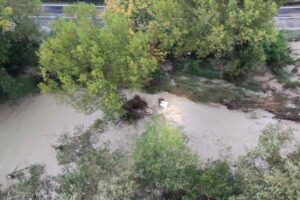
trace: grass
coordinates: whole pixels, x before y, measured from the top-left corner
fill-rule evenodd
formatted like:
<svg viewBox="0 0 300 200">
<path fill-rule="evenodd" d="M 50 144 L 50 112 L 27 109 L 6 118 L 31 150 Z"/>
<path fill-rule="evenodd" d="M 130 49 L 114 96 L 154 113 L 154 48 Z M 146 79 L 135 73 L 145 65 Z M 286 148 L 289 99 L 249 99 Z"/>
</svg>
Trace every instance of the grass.
<svg viewBox="0 0 300 200">
<path fill-rule="evenodd" d="M 208 79 L 218 79 L 220 78 L 222 73 L 219 67 L 218 62 L 219 61 L 211 59 L 203 60 L 196 60 L 187 58 L 185 59 L 184 59 L 175 64 L 175 66 L 176 70 L 184 74 L 187 74 L 197 76 L 204 77 Z"/>
<path fill-rule="evenodd" d="M 291 77 L 292 77 L 291 73 L 288 72 L 281 68 L 276 68 L 276 70 L 273 70 L 273 73 L 279 81 L 285 83 L 289 81 L 290 81 Z"/>
<path fill-rule="evenodd" d="M 261 91 L 261 87 L 258 82 L 249 80 L 247 80 L 236 84 L 237 86 L 245 89 L 248 90 L 255 92 L 257 92 Z"/>
<path fill-rule="evenodd" d="M 284 84 L 284 88 L 293 89 L 299 88 L 300 86 L 300 82 L 298 81 L 288 81 Z"/>
<path fill-rule="evenodd" d="M 285 36 L 288 40 L 289 41 L 299 41 L 300 39 L 300 30 L 286 30 L 282 31 Z"/>
<path fill-rule="evenodd" d="M 196 77 L 177 77 L 175 78 L 177 85 L 177 86 L 173 88 L 170 92 L 181 96 L 185 96 L 197 102 L 209 102 L 222 103 L 225 101 L 240 101 L 247 97 L 245 91 L 241 88 L 233 86 L 233 85 L 229 87 L 221 83 L 222 84 L 217 84 L 212 82 L 206 83 L 200 82 L 198 78 Z"/>
</svg>

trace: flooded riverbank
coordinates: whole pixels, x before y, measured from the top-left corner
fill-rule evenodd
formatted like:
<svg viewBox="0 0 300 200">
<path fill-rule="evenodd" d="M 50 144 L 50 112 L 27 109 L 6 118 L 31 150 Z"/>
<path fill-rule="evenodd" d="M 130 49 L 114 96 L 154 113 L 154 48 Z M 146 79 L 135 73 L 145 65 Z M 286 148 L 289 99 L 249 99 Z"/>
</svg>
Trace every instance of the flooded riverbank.
<svg viewBox="0 0 300 200">
<path fill-rule="evenodd" d="M 53 175 L 59 173 L 59 169 L 55 156 L 55 151 L 52 145 L 56 144 L 59 135 L 67 131 L 72 131 L 76 126 L 83 125 L 87 128 L 101 114 L 97 113 L 87 115 L 76 112 L 71 106 L 60 103 L 52 96 L 48 95 L 37 95 L 25 98 L 11 107 L 3 104 L 0 108 L 0 182 L 6 185 L 7 181 L 6 175 L 13 171 L 26 167 L 32 164 L 42 164 L 46 166 L 46 174 Z M 221 105 L 217 104 L 199 104 L 185 98 L 164 92 L 159 94 L 152 95 L 148 94 L 140 94 L 148 103 L 151 110 L 157 114 L 159 113 L 169 120 L 173 121 L 183 128 L 189 140 L 189 147 L 203 159 L 212 159 L 221 158 L 225 155 L 230 155 L 233 159 L 240 155 L 244 154 L 246 150 L 255 146 L 257 142 L 260 131 L 266 127 L 269 123 L 278 123 L 271 113 L 257 109 L 247 113 L 240 111 L 232 111 Z M 142 134 L 144 127 L 145 119 L 135 125 L 121 124 L 109 127 L 100 137 L 101 142 L 109 141 L 114 149 L 120 149 L 127 150 L 131 148 L 136 134 Z M 300 124 L 283 120 L 279 122 L 282 126 L 294 128 L 296 137 L 300 137 Z M 162 111 L 157 106 L 158 98 L 162 98 L 169 102 L 169 109 Z"/>
<path fill-rule="evenodd" d="M 59 103 L 53 96 L 45 95 L 36 95 L 34 96 L 29 96 L 19 101 L 12 105 L 1 105 L 0 108 L 0 183 L 6 182 L 6 176 L 15 170 L 19 170 L 32 164 L 42 164 L 46 165 L 46 172 L 49 174 L 54 175 L 58 173 L 59 169 L 56 161 L 55 152 L 52 147 L 56 142 L 60 134 L 67 131 L 72 131 L 77 126 L 82 124 L 88 126 L 97 118 L 97 114 L 87 115 L 77 112 L 70 105 Z"/>
</svg>

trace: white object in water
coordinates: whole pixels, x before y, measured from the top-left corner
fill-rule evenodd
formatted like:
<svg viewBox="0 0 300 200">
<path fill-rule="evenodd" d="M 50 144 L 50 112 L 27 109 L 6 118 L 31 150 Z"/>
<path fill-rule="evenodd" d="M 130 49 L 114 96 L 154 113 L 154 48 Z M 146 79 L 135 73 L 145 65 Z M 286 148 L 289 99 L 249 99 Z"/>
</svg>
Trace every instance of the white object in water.
<svg viewBox="0 0 300 200">
<path fill-rule="evenodd" d="M 166 102 L 168 101 L 162 100 L 160 102 L 160 107 L 161 107 L 166 110 L 167 108 L 168 110 L 168 104 L 170 103 Z"/>
</svg>

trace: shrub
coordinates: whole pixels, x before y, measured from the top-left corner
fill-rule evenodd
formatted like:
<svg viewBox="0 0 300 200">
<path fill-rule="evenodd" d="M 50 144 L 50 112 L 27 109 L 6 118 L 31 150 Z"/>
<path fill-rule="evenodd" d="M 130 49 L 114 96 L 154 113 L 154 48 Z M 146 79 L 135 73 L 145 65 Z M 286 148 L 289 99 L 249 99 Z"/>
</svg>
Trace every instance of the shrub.
<svg viewBox="0 0 300 200">
<path fill-rule="evenodd" d="M 300 87 L 300 82 L 298 81 L 289 81 L 284 84 L 284 88 L 292 89 L 296 89 Z"/>
<path fill-rule="evenodd" d="M 201 190 L 200 193 L 201 193 L 210 199 L 224 200 L 228 200 L 229 198 L 230 197 L 236 195 L 240 193 L 239 185 L 235 178 L 234 174 L 229 163 L 226 161 L 217 160 L 219 161 L 216 161 L 210 162 L 205 165 L 204 169 L 202 169 L 199 177 L 198 184 L 195 184 L 198 186 L 197 190 Z"/>
<path fill-rule="evenodd" d="M 34 90 L 36 85 L 32 79 L 33 78 L 28 78 L 18 77 L 16 78 L 9 75 L 5 70 L 0 68 L 0 96 L 2 96 L 4 100 L 5 99 L 16 99 L 26 95 Z"/>
<path fill-rule="evenodd" d="M 137 181 L 147 190 L 154 191 L 156 190 L 161 191 L 169 196 L 175 195 L 178 196 L 182 195 L 189 190 L 196 171 L 198 162 L 197 157 L 186 147 L 186 140 L 181 131 L 181 129 L 165 121 L 155 120 L 149 123 L 144 134 L 137 141 L 136 148 L 133 155 L 134 159 L 135 172 L 137 177 Z"/>
<path fill-rule="evenodd" d="M 243 199 L 264 200 L 275 200 L 298 199 L 300 195 L 299 187 L 300 185 L 300 165 L 299 161 L 300 151 L 300 147 L 293 146 L 293 142 L 292 132 L 289 130 L 284 131 L 277 126 L 272 125 L 265 129 L 259 139 L 259 143 L 255 149 L 251 151 L 245 156 L 241 158 L 237 165 L 237 173 L 240 179 L 240 185 L 242 190 L 242 194 L 232 199 L 245 200 Z M 288 147 L 288 151 L 286 151 Z"/>
<path fill-rule="evenodd" d="M 55 187 L 53 184 L 53 180 L 51 178 L 45 177 L 42 180 L 42 176 L 44 173 L 44 167 L 39 165 L 31 165 L 28 170 L 25 170 L 30 174 L 24 174 L 23 172 L 19 172 L 17 176 L 19 182 L 6 190 L 2 193 L 0 191 L 0 200 L 12 200 L 21 199 L 19 200 L 31 199 L 33 200 L 38 199 L 51 200 L 55 199 Z"/>
<path fill-rule="evenodd" d="M 176 66 L 176 70 L 180 72 L 186 73 L 192 75 L 204 77 L 210 79 L 215 79 L 220 78 L 222 77 L 222 73 L 221 69 L 222 67 L 222 63 L 216 59 L 195 60 L 194 58 L 185 58 L 177 62 Z"/>
<path fill-rule="evenodd" d="M 293 58 L 291 56 L 287 41 L 282 32 L 280 32 L 277 37 L 275 41 L 270 44 L 265 44 L 264 47 L 266 54 L 266 62 L 268 67 L 274 72 L 279 68 L 282 68 L 288 64 L 290 64 L 293 62 Z"/>
<path fill-rule="evenodd" d="M 300 175 L 300 146 L 293 142 L 292 132 L 288 130 L 283 130 L 276 126 L 272 125 L 263 130 L 257 146 L 231 165 L 227 160 L 219 160 L 201 164 L 196 156 L 188 148 L 182 130 L 173 124 L 160 118 L 154 118 L 149 122 L 143 135 L 139 136 L 132 154 L 126 154 L 111 150 L 105 145 L 96 149 L 91 146 L 92 133 L 79 130 L 74 136 L 62 141 L 63 149 L 59 151 L 61 156 L 67 157 L 64 162 L 60 162 L 63 166 L 62 174 L 53 179 L 48 178 L 42 179 L 43 167 L 33 166 L 28 169 L 30 176 L 18 175 L 20 182 L 1 193 L 0 199 L 6 200 L 23 199 L 43 199 L 47 200 L 62 199 L 80 200 L 84 199 L 99 200 L 161 199 L 180 200 L 198 199 L 205 200 L 211 199 L 222 200 L 275 200 L 298 199 L 299 195 Z"/>
<path fill-rule="evenodd" d="M 116 170 L 119 157 L 117 153 L 111 153 L 108 148 L 102 148 L 98 150 L 91 151 L 81 156 L 77 166 L 77 170 L 72 170 L 72 168 L 67 168 L 64 170 L 68 171 L 61 177 L 60 184 L 59 193 L 63 199 L 77 199 L 75 200 L 84 199 L 95 199 L 95 197 L 101 193 L 102 188 L 98 188 L 98 182 L 106 180 L 110 180 L 111 176 Z"/>
<path fill-rule="evenodd" d="M 300 31 L 298 30 L 285 30 L 281 32 L 284 33 L 282 34 L 286 37 L 288 41 L 299 41 L 300 39 Z"/>
<path fill-rule="evenodd" d="M 146 90 L 147 93 L 151 93 L 152 94 L 157 93 L 159 92 L 168 90 L 170 87 L 170 79 L 168 75 L 163 69 L 159 68 L 154 72 L 152 73 L 150 81 L 145 85 L 144 90 Z"/>
</svg>

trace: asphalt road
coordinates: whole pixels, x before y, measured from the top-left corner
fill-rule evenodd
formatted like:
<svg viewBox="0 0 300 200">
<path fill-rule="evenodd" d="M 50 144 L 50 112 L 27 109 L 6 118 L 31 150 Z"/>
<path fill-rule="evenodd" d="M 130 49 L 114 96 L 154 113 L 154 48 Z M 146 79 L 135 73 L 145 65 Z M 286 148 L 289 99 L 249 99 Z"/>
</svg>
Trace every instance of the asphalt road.
<svg viewBox="0 0 300 200">
<path fill-rule="evenodd" d="M 298 6 L 294 6 L 292 7 L 284 7 L 280 8 L 280 9 L 277 16 L 276 15 L 275 19 L 277 25 L 280 29 L 291 30 L 300 30 L 300 7 Z"/>
<path fill-rule="evenodd" d="M 280 8 L 278 14 L 274 19 L 278 27 L 278 28 L 286 30 L 300 30 L 300 6 L 292 6 L 288 7 L 284 7 Z M 50 22 L 57 18 L 59 18 L 64 17 L 63 12 L 64 7 L 69 6 L 69 4 L 43 4 L 43 15 L 39 17 L 46 27 Z M 104 10 L 106 6 L 97 6 L 97 10 L 100 12 Z"/>
</svg>

